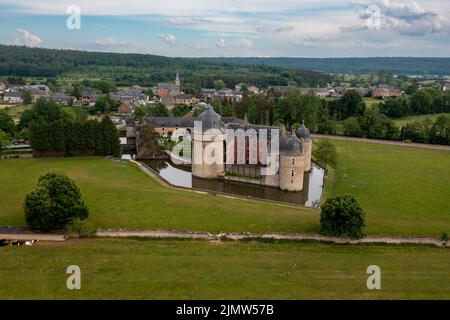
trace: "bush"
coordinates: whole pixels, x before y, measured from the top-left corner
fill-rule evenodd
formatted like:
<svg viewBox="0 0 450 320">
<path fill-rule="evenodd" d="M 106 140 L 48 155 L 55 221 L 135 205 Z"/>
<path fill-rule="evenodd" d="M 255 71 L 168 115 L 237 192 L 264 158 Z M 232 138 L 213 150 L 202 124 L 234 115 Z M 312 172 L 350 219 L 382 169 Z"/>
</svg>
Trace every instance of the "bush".
<svg viewBox="0 0 450 320">
<path fill-rule="evenodd" d="M 54 169 L 39 177 L 37 188 L 33 191 L 27 194 L 24 203 L 24 209 L 27 223 L 33 228 L 46 231 L 64 228 L 76 218 L 83 220 L 87 218 L 89 213 L 87 208 L 81 198 L 80 190 L 74 181 L 67 177 L 63 170 Z"/>
<path fill-rule="evenodd" d="M 449 238 L 449 236 L 447 232 L 445 231 L 443 232 L 442 233 L 440 237 L 440 239 L 445 245 L 448 242 Z"/>
<path fill-rule="evenodd" d="M 363 210 L 357 201 L 353 196 L 345 195 L 343 196 L 338 196 L 334 198 L 330 198 L 321 206 L 320 228 L 320 232 L 326 235 L 339 237 L 346 236 L 354 239 L 358 239 L 363 237 L 362 229 L 365 225 L 365 216 Z"/>
<path fill-rule="evenodd" d="M 80 218 L 76 218 L 68 224 L 65 228 L 65 231 L 67 235 L 77 237 L 89 237 L 94 235 L 96 231 L 96 227 L 91 223 L 90 222 L 85 220 L 81 220 Z"/>
</svg>

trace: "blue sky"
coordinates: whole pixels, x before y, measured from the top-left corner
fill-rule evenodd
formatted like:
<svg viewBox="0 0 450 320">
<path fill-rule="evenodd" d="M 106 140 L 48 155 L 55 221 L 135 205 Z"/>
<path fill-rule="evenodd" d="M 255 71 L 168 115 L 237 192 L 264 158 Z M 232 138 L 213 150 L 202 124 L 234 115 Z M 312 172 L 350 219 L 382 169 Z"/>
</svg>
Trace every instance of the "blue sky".
<svg viewBox="0 0 450 320">
<path fill-rule="evenodd" d="M 0 43 L 55 48 L 66 48 L 96 51 L 149 53 L 170 56 L 254 56 L 321 57 L 396 56 L 450 56 L 450 1 L 446 0 L 281 0 L 157 0 L 103 0 L 0 0 Z M 71 5 L 76 5 L 81 11 L 81 29 L 70 30 L 66 27 L 67 9 Z"/>
</svg>

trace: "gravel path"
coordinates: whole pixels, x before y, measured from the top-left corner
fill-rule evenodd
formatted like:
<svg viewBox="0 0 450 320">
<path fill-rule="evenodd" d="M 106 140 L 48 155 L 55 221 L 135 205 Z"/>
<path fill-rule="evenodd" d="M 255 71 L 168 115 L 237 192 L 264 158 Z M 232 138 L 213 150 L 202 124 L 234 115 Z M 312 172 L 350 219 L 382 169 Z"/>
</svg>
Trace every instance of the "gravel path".
<svg viewBox="0 0 450 320">
<path fill-rule="evenodd" d="M 415 244 L 432 245 L 440 247 L 449 247 L 450 243 L 444 244 L 440 239 L 429 237 L 384 237 L 368 236 L 358 240 L 345 239 L 341 238 L 329 237 L 318 234 L 279 233 L 263 233 L 259 234 L 245 233 L 221 233 L 216 235 L 205 232 L 185 232 L 166 230 L 136 230 L 116 229 L 100 230 L 95 233 L 95 237 L 104 237 L 127 238 L 131 237 L 152 238 L 163 238 L 209 240 L 219 240 L 226 239 L 240 241 L 238 240 L 257 239 L 292 240 L 296 241 L 313 240 L 313 241 L 328 242 L 339 244 Z"/>
</svg>

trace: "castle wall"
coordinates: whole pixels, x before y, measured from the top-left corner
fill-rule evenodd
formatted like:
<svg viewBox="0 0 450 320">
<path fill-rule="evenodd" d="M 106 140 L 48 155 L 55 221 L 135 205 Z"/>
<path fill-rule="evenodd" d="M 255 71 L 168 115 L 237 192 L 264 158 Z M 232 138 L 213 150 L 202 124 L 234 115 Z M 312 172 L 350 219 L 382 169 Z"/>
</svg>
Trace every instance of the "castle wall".
<svg viewBox="0 0 450 320">
<path fill-rule="evenodd" d="M 303 190 L 303 183 L 305 168 L 305 162 L 306 158 L 305 155 L 297 156 L 291 156 L 280 154 L 280 189 L 294 192 Z"/>
</svg>

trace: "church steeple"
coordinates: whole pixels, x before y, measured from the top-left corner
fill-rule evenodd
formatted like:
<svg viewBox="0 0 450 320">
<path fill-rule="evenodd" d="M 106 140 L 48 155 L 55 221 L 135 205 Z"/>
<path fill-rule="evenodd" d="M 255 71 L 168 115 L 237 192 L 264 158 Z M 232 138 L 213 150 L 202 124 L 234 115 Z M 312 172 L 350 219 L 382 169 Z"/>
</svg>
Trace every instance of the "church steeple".
<svg viewBox="0 0 450 320">
<path fill-rule="evenodd" d="M 175 84 L 179 90 L 181 84 L 180 81 L 179 77 L 179 73 L 177 71 L 176 75 Z"/>
</svg>

